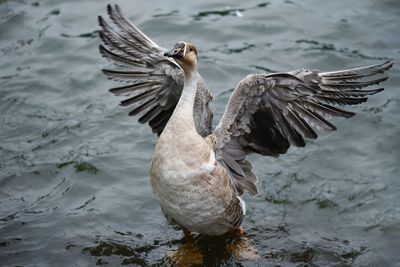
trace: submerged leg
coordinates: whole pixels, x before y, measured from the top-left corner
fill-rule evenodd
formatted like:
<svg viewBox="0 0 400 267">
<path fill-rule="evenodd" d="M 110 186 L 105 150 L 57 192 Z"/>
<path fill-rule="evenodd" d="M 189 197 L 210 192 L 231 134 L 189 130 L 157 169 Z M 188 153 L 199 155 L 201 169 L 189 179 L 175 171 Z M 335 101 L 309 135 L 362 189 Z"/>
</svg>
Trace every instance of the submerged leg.
<svg viewBox="0 0 400 267">
<path fill-rule="evenodd" d="M 191 234 L 191 231 L 186 228 L 182 227 L 184 233 L 183 242 L 180 246 L 172 255 L 168 256 L 170 262 L 175 266 L 183 267 L 195 265 L 198 266 L 204 266 L 203 257 L 204 257 L 202 252 L 196 244 L 194 239 Z"/>
<path fill-rule="evenodd" d="M 191 231 L 186 228 L 182 227 L 183 229 L 184 234 L 184 238 L 183 238 L 185 242 L 189 243 L 193 243 L 194 242 L 193 238 L 191 234 Z"/>
<path fill-rule="evenodd" d="M 240 226 L 234 230 L 234 234 L 239 237 L 242 237 L 244 234 L 244 230 L 242 226 Z"/>
</svg>

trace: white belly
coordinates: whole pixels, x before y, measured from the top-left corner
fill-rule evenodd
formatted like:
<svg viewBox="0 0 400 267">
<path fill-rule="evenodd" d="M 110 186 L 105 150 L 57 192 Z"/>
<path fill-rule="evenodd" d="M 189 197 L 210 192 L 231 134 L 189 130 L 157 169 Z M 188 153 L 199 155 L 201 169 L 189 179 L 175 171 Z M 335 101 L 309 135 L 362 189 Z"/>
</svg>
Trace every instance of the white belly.
<svg viewBox="0 0 400 267">
<path fill-rule="evenodd" d="M 151 170 L 151 177 L 153 189 L 163 211 L 167 218 L 172 219 L 180 225 L 192 231 L 208 235 L 222 235 L 233 228 L 225 221 L 224 216 L 225 206 L 218 194 L 218 190 L 215 190 L 218 182 L 218 177 L 214 177 L 209 174 L 215 167 L 215 153 L 211 151 L 210 158 L 208 162 L 195 169 L 188 169 L 183 162 L 173 157 L 161 157 L 153 159 Z"/>
</svg>

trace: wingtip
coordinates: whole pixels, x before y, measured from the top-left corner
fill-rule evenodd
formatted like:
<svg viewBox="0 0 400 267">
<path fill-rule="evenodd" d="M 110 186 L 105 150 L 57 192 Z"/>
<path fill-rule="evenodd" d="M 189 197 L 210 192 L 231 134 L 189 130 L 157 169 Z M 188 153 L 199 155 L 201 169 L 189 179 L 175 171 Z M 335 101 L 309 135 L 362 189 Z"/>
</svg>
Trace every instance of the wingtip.
<svg viewBox="0 0 400 267">
<path fill-rule="evenodd" d="M 393 58 L 389 58 L 384 64 L 385 65 L 390 63 L 393 64 L 394 59 Z"/>
<path fill-rule="evenodd" d="M 112 91 L 112 89 L 107 90 L 114 95 L 117 96 L 119 95 L 117 94 L 116 93 Z M 120 101 L 119 105 L 122 106 Z"/>
<path fill-rule="evenodd" d="M 393 59 L 389 58 L 391 59 L 389 59 L 383 63 L 379 65 L 379 71 L 377 72 L 381 73 L 384 73 L 393 67 L 394 63 Z"/>
<path fill-rule="evenodd" d="M 106 49 L 105 48 L 103 45 L 104 44 L 99 44 L 98 49 L 99 49 L 99 53 L 103 56 L 101 57 L 106 57 L 104 52 L 105 52 Z"/>
<path fill-rule="evenodd" d="M 111 4 L 107 4 L 107 13 L 110 14 L 112 13 L 112 5 Z"/>
<path fill-rule="evenodd" d="M 392 59 L 388 60 L 387 65 L 388 63 L 388 65 L 385 70 L 388 70 L 394 66 L 394 61 L 395 60 Z"/>
<path fill-rule="evenodd" d="M 120 12 L 120 8 L 118 4 L 115 4 L 114 7 L 117 12 Z"/>
<path fill-rule="evenodd" d="M 357 113 L 347 111 L 346 115 L 344 116 L 346 119 L 354 117 L 356 114 Z"/>
<path fill-rule="evenodd" d="M 385 81 L 390 77 L 386 75 L 381 78 L 376 80 L 375 79 L 376 83 L 374 84 L 379 84 Z"/>
<path fill-rule="evenodd" d="M 109 77 L 109 70 L 107 69 L 101 69 L 101 72 L 105 75 L 106 75 L 108 79 Z"/>
<path fill-rule="evenodd" d="M 371 93 L 370 95 L 374 95 L 380 92 L 384 91 L 384 88 L 377 88 L 379 89 L 374 89 Z"/>
<path fill-rule="evenodd" d="M 107 7 L 107 11 L 110 16 L 111 17 L 112 17 L 117 13 L 121 14 L 121 10 L 118 4 L 115 4 L 114 7 L 110 4 L 108 4 Z"/>
<path fill-rule="evenodd" d="M 98 15 L 98 24 L 101 26 L 103 26 L 104 19 L 103 18 L 101 15 Z"/>
</svg>

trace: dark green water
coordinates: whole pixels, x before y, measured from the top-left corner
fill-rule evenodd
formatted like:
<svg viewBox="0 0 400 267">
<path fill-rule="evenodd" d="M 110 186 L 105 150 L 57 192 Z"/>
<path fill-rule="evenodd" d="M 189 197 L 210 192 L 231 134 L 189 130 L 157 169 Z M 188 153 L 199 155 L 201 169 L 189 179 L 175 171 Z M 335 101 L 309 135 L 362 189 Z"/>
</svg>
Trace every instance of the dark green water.
<svg viewBox="0 0 400 267">
<path fill-rule="evenodd" d="M 196 238 L 202 264 L 209 266 L 305 266 L 400 266 L 400 70 L 400 4 L 398 0 L 332 1 L 240 1 L 220 2 L 208 0 L 194 4 L 189 1 L 125 1 L 120 3 L 125 12 L 141 29 L 162 46 L 170 47 L 178 40 L 191 41 L 198 45 L 200 56 L 200 71 L 215 95 L 214 108 L 219 118 L 232 89 L 240 79 L 251 72 L 288 71 L 299 67 L 318 68 L 325 71 L 377 63 L 391 57 L 397 65 L 389 72 L 390 78 L 384 85 L 386 90 L 370 99 L 365 105 L 351 109 L 359 114 L 350 120 L 334 120 L 339 130 L 334 133 L 326 134 L 303 149 L 292 148 L 280 159 L 252 157 L 259 180 L 260 194 L 254 198 L 247 196 L 248 214 L 244 222 L 246 234 L 243 240 Z M 116 84 L 106 80 L 99 70 L 110 65 L 98 55 L 97 14 L 105 15 L 106 1 L 0 1 L 0 266 L 81 266 L 106 265 L 169 266 L 175 255 L 184 249 L 181 231 L 167 225 L 152 194 L 148 170 L 156 139 L 147 126 L 140 125 L 127 115 L 128 111 L 118 106 L 119 99 L 108 93 L 107 89 Z M 249 244 L 261 255 L 258 262 L 237 256 L 228 249 L 238 243 Z"/>
</svg>

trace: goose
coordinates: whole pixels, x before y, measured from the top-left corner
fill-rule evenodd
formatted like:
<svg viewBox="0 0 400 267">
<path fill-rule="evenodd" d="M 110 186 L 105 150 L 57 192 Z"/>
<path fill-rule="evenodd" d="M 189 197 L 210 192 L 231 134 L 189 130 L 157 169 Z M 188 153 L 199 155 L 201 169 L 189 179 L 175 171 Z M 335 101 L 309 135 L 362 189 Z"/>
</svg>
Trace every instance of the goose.
<svg viewBox="0 0 400 267">
<path fill-rule="evenodd" d="M 213 96 L 198 71 L 198 49 L 190 42 L 180 41 L 170 50 L 160 47 L 123 15 L 118 5 L 108 5 L 107 10 L 113 26 L 100 16 L 98 18 L 101 29 L 99 33 L 102 43 L 99 47 L 100 54 L 120 68 L 116 70 L 103 69 L 104 73 L 108 79 L 127 83 L 127 85 L 110 89 L 112 94 L 129 96 L 119 104 L 131 107 L 130 115 L 139 117 L 138 121 L 143 124 L 147 123 L 158 137 L 150 169 L 151 184 L 156 198 L 167 221 L 178 225 L 183 229 L 185 237 L 194 232 L 210 236 L 217 236 L 232 232 L 243 235 L 242 221 L 246 212 L 246 206 L 242 196 L 246 192 L 254 196 L 258 193 L 257 178 L 247 157 L 251 154 L 276 157 L 287 152 L 290 146 L 304 147 L 307 139 L 317 139 L 317 130 L 335 131 L 336 127 L 328 120 L 332 117 L 350 118 L 356 114 L 337 106 L 357 105 L 367 101 L 367 96 L 381 92 L 384 88 L 368 89 L 363 88 L 384 82 L 388 77 L 382 74 L 393 66 L 391 59 L 382 63 L 364 67 L 328 72 L 321 72 L 304 68 L 284 73 L 261 74 L 250 74 L 238 83 L 230 97 L 222 117 L 216 127 L 212 127 L 213 114 L 209 106 Z"/>
</svg>

